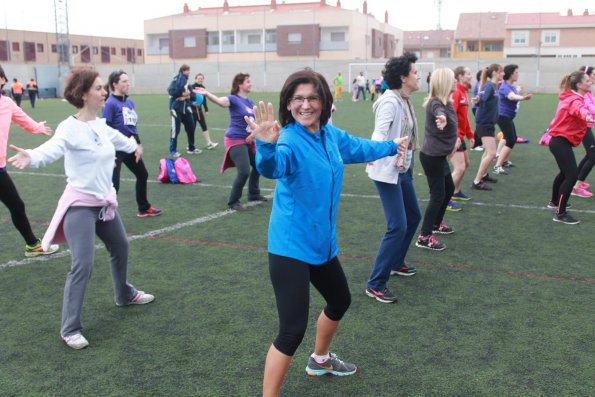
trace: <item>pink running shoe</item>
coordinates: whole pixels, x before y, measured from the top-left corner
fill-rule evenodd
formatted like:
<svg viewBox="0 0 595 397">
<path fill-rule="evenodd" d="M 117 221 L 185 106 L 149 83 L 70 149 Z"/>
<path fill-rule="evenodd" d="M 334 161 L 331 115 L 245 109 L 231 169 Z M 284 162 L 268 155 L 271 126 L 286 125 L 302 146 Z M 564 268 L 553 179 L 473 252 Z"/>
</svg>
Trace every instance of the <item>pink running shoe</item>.
<svg viewBox="0 0 595 397">
<path fill-rule="evenodd" d="M 592 197 L 593 195 L 593 193 L 589 192 L 589 191 L 582 187 L 574 187 L 571 194 L 574 196 L 576 196 L 584 198 Z"/>
<path fill-rule="evenodd" d="M 585 182 L 581 182 L 581 183 L 580 187 L 584 189 L 588 189 L 590 186 L 590 184 Z"/>
</svg>

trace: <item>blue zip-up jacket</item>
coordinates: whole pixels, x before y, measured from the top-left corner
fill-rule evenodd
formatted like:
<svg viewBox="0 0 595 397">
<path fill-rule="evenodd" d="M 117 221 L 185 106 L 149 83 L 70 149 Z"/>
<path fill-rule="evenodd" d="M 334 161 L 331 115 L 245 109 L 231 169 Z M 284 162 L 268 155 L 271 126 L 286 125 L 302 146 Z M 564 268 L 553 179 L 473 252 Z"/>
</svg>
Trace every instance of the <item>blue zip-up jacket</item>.
<svg viewBox="0 0 595 397">
<path fill-rule="evenodd" d="M 499 104 L 498 89 L 495 83 L 488 81 L 482 88 L 482 89 L 479 93 L 479 102 L 475 117 L 476 117 L 476 125 L 483 125 L 496 124 L 498 117 Z"/>
<path fill-rule="evenodd" d="M 344 131 L 328 124 L 322 127 L 321 131 L 311 133 L 299 123 L 294 122 L 284 127 L 276 144 L 256 140 L 256 165 L 259 172 L 265 177 L 277 180 L 268 232 L 268 251 L 273 254 L 293 258 L 314 265 L 321 265 L 338 255 L 338 249 L 336 237 L 336 217 L 345 164 L 370 162 L 386 156 L 396 155 L 397 147 L 393 141 L 373 141 L 351 136 Z"/>
</svg>

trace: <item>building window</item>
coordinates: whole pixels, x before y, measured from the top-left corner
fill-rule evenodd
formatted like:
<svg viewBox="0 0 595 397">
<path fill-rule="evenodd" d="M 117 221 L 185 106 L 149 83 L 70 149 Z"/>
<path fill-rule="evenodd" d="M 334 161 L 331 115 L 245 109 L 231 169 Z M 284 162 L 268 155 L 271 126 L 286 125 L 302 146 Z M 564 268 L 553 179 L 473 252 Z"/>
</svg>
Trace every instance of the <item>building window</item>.
<svg viewBox="0 0 595 397">
<path fill-rule="evenodd" d="M 169 45 L 169 39 L 167 38 L 159 38 L 158 47 L 159 45 L 159 50 L 161 50 L 168 49 Z"/>
<path fill-rule="evenodd" d="M 293 44 L 300 44 L 302 41 L 302 37 L 301 33 L 289 33 L 288 36 L 287 41 L 288 39 L 288 43 Z"/>
<path fill-rule="evenodd" d="M 115 47 L 111 47 L 110 50 L 111 55 L 114 55 L 115 57 L 116 53 L 116 49 Z"/>
<path fill-rule="evenodd" d="M 57 53 L 57 46 L 56 44 L 52 44 L 51 47 L 51 52 L 53 53 Z"/>
<path fill-rule="evenodd" d="M 42 53 L 44 52 L 44 44 L 42 43 L 37 43 L 36 46 L 37 48 L 37 52 Z"/>
<path fill-rule="evenodd" d="M 212 46 L 219 45 L 219 32 L 217 31 L 215 32 L 208 32 L 207 35 L 207 45 Z"/>
<path fill-rule="evenodd" d="M 73 54 L 77 54 L 79 51 L 78 45 L 72 45 L 72 52 Z"/>
<path fill-rule="evenodd" d="M 98 55 L 99 53 L 99 48 L 97 46 L 93 46 L 93 55 Z"/>
<path fill-rule="evenodd" d="M 345 32 L 331 32 L 330 35 L 330 41 L 333 42 L 345 42 Z"/>
<path fill-rule="evenodd" d="M 512 33 L 512 45 L 515 46 L 524 46 L 528 45 L 528 32 L 526 31 L 516 31 Z"/>
<path fill-rule="evenodd" d="M 121 48 L 121 56 L 126 56 L 127 52 L 126 54 L 126 48 Z"/>
<path fill-rule="evenodd" d="M 12 51 L 17 52 L 21 51 L 20 50 L 20 43 L 16 42 L 13 42 L 12 45 Z"/>
<path fill-rule="evenodd" d="M 184 37 L 183 41 L 184 47 L 185 48 L 195 48 L 196 46 L 196 37 L 192 36 L 190 37 Z"/>
<path fill-rule="evenodd" d="M 502 51 L 503 49 L 503 44 L 500 42 L 487 42 L 483 43 L 484 46 L 483 51 L 488 52 L 495 52 Z"/>
<path fill-rule="evenodd" d="M 476 41 L 468 41 L 467 44 L 467 51 L 470 52 L 477 52 L 478 50 L 478 42 Z"/>
<path fill-rule="evenodd" d="M 248 44 L 260 44 L 261 42 L 261 38 L 260 34 L 251 34 L 247 35 L 247 40 Z"/>
<path fill-rule="evenodd" d="M 265 43 L 268 44 L 276 44 L 277 41 L 276 30 L 266 30 L 265 35 Z"/>
<path fill-rule="evenodd" d="M 142 56 L 143 50 L 141 49 L 137 49 L 137 56 Z"/>
<path fill-rule="evenodd" d="M 102 46 L 101 49 L 101 62 L 104 63 L 110 63 L 110 48 L 107 46 Z"/>
<path fill-rule="evenodd" d="M 222 34 L 222 41 L 223 45 L 234 45 L 235 43 L 235 35 L 234 31 L 223 31 Z"/>
<path fill-rule="evenodd" d="M 559 43 L 559 31 L 543 31 L 542 34 L 542 43 L 545 45 L 558 45 Z"/>
</svg>

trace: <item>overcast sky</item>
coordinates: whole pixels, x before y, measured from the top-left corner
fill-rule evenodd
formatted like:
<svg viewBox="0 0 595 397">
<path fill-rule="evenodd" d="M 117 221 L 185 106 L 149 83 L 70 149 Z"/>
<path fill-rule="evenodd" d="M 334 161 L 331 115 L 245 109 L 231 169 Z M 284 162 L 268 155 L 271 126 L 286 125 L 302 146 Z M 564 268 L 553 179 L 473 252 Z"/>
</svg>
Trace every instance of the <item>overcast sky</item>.
<svg viewBox="0 0 595 397">
<path fill-rule="evenodd" d="M 204 8 L 223 6 L 223 0 L 102 0 L 98 1 L 86 0 L 55 0 L 56 1 L 68 1 L 70 34 L 78 34 L 143 39 L 143 20 L 182 12 L 184 3 L 187 3 L 191 10 L 197 9 L 199 5 Z M 445 29 L 455 29 L 458 19 L 458 14 L 462 12 L 566 12 L 568 8 L 572 8 L 575 14 L 581 14 L 586 7 L 592 15 L 595 11 L 595 0 L 500 0 L 496 1 L 476 0 L 442 0 L 441 27 Z M 368 11 L 383 22 L 385 10 L 389 12 L 389 23 L 404 30 L 422 30 L 435 29 L 438 24 L 437 0 L 368 0 Z M 44 31 L 55 32 L 54 0 L 7 0 L 3 0 L 0 9 L 0 39 L 4 29 Z M 342 8 L 362 10 L 363 0 L 341 0 Z M 228 0 L 229 5 L 270 4 L 270 0 Z M 287 0 L 286 3 L 311 2 L 316 0 Z M 336 5 L 336 0 L 327 0 L 327 4 Z"/>
</svg>

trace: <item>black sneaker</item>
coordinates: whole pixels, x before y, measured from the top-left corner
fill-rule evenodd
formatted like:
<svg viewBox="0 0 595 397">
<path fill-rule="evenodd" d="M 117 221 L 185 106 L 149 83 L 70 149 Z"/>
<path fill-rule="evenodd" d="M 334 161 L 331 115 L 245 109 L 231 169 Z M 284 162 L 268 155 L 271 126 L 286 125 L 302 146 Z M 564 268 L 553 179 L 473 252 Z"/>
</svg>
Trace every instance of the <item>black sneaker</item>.
<svg viewBox="0 0 595 397">
<path fill-rule="evenodd" d="M 268 200 L 267 198 L 259 194 L 249 198 L 249 201 L 254 201 L 267 202 Z"/>
<path fill-rule="evenodd" d="M 481 180 L 480 182 L 476 184 L 477 183 L 472 182 L 471 188 L 476 190 L 491 191 L 492 189 L 483 182 Z"/>
<path fill-rule="evenodd" d="M 245 209 L 247 208 L 240 203 L 241 202 L 236 202 L 236 203 L 229 205 L 229 209 L 234 210 L 240 212 L 247 210 Z"/>
<path fill-rule="evenodd" d="M 378 301 L 382 303 L 393 303 L 397 301 L 397 297 L 387 288 L 386 288 L 382 291 L 377 291 L 368 287 L 367 287 L 365 291 L 366 295 L 371 298 L 375 298 Z"/>
<path fill-rule="evenodd" d="M 489 175 L 489 173 L 487 173 L 482 179 L 483 182 L 497 183 L 497 179 L 494 178 Z"/>
<path fill-rule="evenodd" d="M 395 275 L 407 277 L 415 275 L 417 273 L 415 268 L 404 265 L 395 270 L 391 270 L 390 274 L 391 276 Z"/>
<path fill-rule="evenodd" d="M 426 236 L 419 235 L 415 245 L 418 247 L 433 250 L 439 251 L 443 250 L 447 247 L 432 235 Z"/>
<path fill-rule="evenodd" d="M 455 229 L 449 226 L 444 223 L 442 223 L 438 226 L 434 226 L 433 229 L 433 233 L 436 234 L 441 234 L 446 235 L 455 233 Z"/>
<path fill-rule="evenodd" d="M 581 223 L 580 222 L 580 221 L 574 218 L 566 212 L 562 212 L 564 213 L 556 214 L 553 219 L 556 222 L 558 222 L 572 225 Z"/>
</svg>

